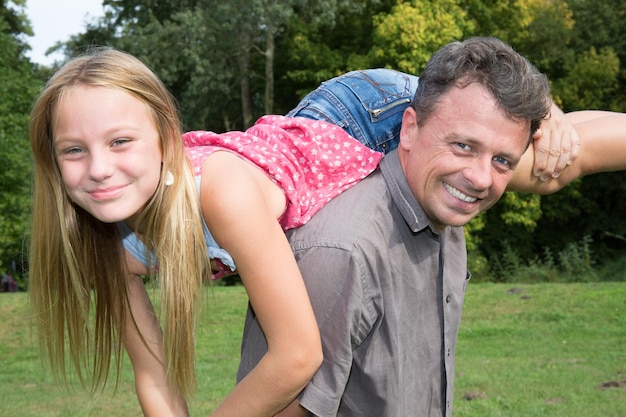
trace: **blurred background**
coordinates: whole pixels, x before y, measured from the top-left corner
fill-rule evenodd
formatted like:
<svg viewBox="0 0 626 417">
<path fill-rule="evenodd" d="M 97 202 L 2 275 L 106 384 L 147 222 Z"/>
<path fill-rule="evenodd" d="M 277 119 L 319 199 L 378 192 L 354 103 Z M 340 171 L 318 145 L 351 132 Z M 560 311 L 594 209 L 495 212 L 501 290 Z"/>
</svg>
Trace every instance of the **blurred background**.
<svg viewBox="0 0 626 417">
<path fill-rule="evenodd" d="M 225 130 L 246 129 L 262 114 L 284 114 L 322 81 L 354 69 L 386 67 L 418 75 L 433 52 L 448 42 L 476 35 L 495 35 L 510 44 L 549 77 L 554 101 L 566 112 L 583 109 L 626 110 L 626 0 L 591 2 L 583 0 L 424 0 L 137 0 L 71 1 L 0 0 L 0 146 L 5 156 L 0 166 L 0 273 L 12 275 L 22 290 L 26 290 L 27 248 L 32 164 L 28 142 L 28 115 L 33 101 L 52 72 L 66 60 L 94 46 L 113 46 L 137 56 L 158 74 L 178 100 L 185 129 Z M 541 197 L 508 192 L 494 208 L 466 226 L 473 280 L 495 282 L 626 281 L 626 172 L 598 174 L 577 181 L 555 195 Z"/>
</svg>

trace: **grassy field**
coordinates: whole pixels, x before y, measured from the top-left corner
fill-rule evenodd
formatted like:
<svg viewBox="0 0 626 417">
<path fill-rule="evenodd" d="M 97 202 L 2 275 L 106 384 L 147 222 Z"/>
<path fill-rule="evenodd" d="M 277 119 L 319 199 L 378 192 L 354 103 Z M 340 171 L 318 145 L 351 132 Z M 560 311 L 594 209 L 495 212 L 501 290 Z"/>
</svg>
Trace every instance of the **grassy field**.
<svg viewBox="0 0 626 417">
<path fill-rule="evenodd" d="M 599 284 L 548 284 L 511 287 L 507 285 L 483 284 L 469 286 L 457 348 L 455 417 L 525 417 L 542 416 L 577 417 L 626 417 L 626 283 L 603 283 Z"/>
<path fill-rule="evenodd" d="M 531 285 L 473 284 L 469 286 L 457 350 L 455 417 L 526 417 L 539 416 L 562 417 L 626 417 L 626 283 L 604 283 L 600 284 L 561 284 Z M 76 386 L 72 392 L 54 383 L 40 361 L 29 325 L 26 294 L 0 294 L 0 415 L 13 417 L 48 416 L 135 416 L 141 414 L 134 394 L 131 370 L 127 360 L 117 393 L 108 388 L 96 398 L 89 399 Z M 191 415 L 207 415 L 234 384 L 241 328 L 247 300 L 242 286 L 234 287 L 217 287 L 208 294 L 205 311 L 198 338 L 198 358 L 199 392 L 190 404 Z"/>
</svg>

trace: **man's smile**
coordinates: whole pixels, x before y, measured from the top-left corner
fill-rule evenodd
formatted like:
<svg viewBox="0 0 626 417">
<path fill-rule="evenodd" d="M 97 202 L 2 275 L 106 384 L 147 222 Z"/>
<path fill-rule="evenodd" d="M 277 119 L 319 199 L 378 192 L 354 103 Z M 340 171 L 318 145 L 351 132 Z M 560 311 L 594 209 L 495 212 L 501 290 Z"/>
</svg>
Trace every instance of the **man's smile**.
<svg viewBox="0 0 626 417">
<path fill-rule="evenodd" d="M 469 196 L 463 193 L 459 190 L 446 183 L 443 183 L 444 188 L 451 194 L 455 197 L 463 201 L 468 203 L 472 203 L 476 202 L 479 198 Z"/>
</svg>

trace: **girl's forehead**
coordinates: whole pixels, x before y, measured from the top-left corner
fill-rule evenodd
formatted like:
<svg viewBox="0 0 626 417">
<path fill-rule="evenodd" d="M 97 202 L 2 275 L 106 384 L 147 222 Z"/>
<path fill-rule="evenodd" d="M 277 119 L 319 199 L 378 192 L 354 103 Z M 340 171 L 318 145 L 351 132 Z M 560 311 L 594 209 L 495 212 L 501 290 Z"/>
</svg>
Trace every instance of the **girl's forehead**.
<svg viewBox="0 0 626 417">
<path fill-rule="evenodd" d="M 108 130 L 119 130 L 125 128 L 133 130 L 158 129 L 154 112 L 146 103 L 135 95 L 123 89 L 105 86 L 75 85 L 65 90 L 51 112 L 51 130 L 54 136 L 62 133 L 67 136 L 92 134 L 96 132 L 101 133 Z"/>
</svg>

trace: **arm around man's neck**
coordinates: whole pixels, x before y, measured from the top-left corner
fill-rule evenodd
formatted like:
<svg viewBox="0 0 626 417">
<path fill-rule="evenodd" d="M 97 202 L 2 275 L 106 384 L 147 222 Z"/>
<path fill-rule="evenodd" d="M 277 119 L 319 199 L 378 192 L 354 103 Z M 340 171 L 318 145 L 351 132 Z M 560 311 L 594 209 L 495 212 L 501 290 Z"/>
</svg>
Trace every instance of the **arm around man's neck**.
<svg viewBox="0 0 626 417">
<path fill-rule="evenodd" d="M 606 111 L 579 111 L 565 114 L 565 116 L 572 124 L 578 133 L 580 140 L 580 149 L 578 157 L 567 167 L 561 173 L 558 178 L 551 178 L 547 181 L 542 181 L 532 173 L 535 152 L 532 143 L 520 161 L 506 190 L 542 194 L 550 194 L 558 191 L 579 177 L 596 173 L 622 170 L 626 169 L 626 114 Z"/>
</svg>

